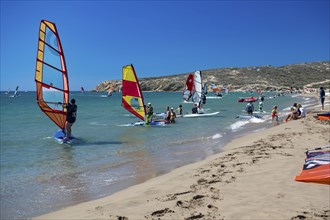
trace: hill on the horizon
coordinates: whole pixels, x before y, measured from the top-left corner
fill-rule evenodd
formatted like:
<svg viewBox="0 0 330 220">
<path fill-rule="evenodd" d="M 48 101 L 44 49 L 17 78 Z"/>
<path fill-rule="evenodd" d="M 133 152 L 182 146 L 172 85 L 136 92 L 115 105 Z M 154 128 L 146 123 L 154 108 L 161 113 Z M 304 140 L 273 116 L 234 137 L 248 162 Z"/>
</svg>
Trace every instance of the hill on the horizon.
<svg viewBox="0 0 330 220">
<path fill-rule="evenodd" d="M 330 61 L 326 61 L 322 62 L 316 62 L 286 65 L 286 66 L 277 67 L 269 65 L 265 66 L 237 68 L 233 67 L 227 68 L 219 68 L 206 70 L 202 70 L 203 82 L 209 85 L 212 83 L 220 87 L 226 86 L 232 91 L 236 91 L 253 89 L 272 90 L 279 90 L 292 87 L 298 89 L 303 89 L 304 87 L 315 88 L 322 86 L 326 88 L 330 88 Z M 184 87 L 187 77 L 191 72 L 166 76 L 142 78 L 139 78 L 140 86 L 143 91 L 182 91 Z M 107 80 L 96 86 L 95 90 L 102 91 L 107 91 L 112 84 L 114 91 L 121 89 L 122 80 Z"/>
</svg>

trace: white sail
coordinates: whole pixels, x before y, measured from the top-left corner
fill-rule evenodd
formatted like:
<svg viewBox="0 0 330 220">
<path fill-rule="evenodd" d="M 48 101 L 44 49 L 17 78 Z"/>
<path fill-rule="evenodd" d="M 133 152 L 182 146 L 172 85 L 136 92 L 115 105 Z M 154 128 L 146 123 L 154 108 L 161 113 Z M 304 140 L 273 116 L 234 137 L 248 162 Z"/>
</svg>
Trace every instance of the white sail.
<svg viewBox="0 0 330 220">
<path fill-rule="evenodd" d="M 194 74 L 194 81 L 195 91 L 192 97 L 192 101 L 197 104 L 201 101 L 202 93 L 203 92 L 202 85 L 201 73 L 200 71 L 196 71 Z"/>
</svg>

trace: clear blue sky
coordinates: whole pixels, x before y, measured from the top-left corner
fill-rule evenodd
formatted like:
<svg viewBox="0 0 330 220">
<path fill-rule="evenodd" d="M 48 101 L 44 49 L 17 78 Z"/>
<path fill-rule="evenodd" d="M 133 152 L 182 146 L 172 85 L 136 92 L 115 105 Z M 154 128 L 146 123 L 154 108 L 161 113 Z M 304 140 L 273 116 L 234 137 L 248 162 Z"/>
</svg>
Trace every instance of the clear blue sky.
<svg viewBox="0 0 330 220">
<path fill-rule="evenodd" d="M 101 82 L 107 80 L 121 79 L 121 67 L 132 62 L 139 77 L 162 76 L 214 68 L 268 65 L 280 66 L 295 63 L 330 60 L 329 29 L 329 15 L 330 1 L 307 0 L 303 1 L 185 1 L 49 1 L 5 1 L 1 0 L 1 90 L 14 89 L 18 84 L 22 90 L 35 90 L 34 78 L 39 24 L 42 19 L 52 21 L 57 25 L 66 59 L 71 90 L 79 90 L 82 85 L 88 91 Z"/>
</svg>

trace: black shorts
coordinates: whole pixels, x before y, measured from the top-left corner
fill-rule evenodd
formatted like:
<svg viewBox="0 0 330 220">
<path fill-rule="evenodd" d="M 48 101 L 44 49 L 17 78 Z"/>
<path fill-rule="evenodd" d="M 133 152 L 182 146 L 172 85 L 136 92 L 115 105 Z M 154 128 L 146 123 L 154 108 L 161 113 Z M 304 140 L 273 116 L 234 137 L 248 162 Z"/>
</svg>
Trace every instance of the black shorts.
<svg viewBox="0 0 330 220">
<path fill-rule="evenodd" d="M 321 103 L 324 104 L 325 98 L 321 98 Z"/>
<path fill-rule="evenodd" d="M 73 124 L 74 123 L 76 119 L 68 119 L 67 122 Z"/>
</svg>

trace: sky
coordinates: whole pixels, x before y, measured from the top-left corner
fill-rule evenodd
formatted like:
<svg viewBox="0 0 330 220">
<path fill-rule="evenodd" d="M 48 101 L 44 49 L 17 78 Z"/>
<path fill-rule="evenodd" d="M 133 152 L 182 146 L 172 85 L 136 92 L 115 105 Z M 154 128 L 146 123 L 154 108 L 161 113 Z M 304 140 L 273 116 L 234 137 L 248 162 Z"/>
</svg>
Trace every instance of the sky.
<svg viewBox="0 0 330 220">
<path fill-rule="evenodd" d="M 1 0 L 1 91 L 12 90 L 18 85 L 22 91 L 35 91 L 35 81 L 34 81 L 38 36 L 40 21 L 44 19 L 56 23 L 65 56 L 71 91 L 80 90 L 81 85 L 87 90 L 92 90 L 100 83 L 107 80 L 121 80 L 122 66 L 132 63 L 139 78 L 179 74 L 215 68 L 258 66 L 268 65 L 281 66 L 289 64 L 330 60 L 330 23 L 330 0 L 298 0 L 286 1 L 282 0 L 226 1 L 160 1 L 111 1 L 104 0 L 44 1 L 40 0 L 32 1 Z"/>
</svg>

